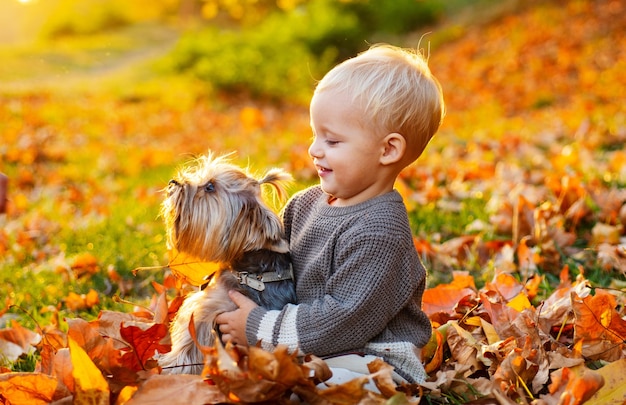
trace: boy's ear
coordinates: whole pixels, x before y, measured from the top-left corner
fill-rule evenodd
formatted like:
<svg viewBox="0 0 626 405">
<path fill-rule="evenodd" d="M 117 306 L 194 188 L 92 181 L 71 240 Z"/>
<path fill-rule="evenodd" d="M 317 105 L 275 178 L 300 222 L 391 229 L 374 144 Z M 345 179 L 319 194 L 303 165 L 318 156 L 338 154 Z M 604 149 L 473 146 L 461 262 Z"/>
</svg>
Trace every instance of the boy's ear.
<svg viewBox="0 0 626 405">
<path fill-rule="evenodd" d="M 399 161 L 404 157 L 406 149 L 406 140 L 401 134 L 397 133 L 389 133 L 383 140 L 383 150 L 380 159 L 380 163 L 384 165 L 394 164 Z"/>
</svg>

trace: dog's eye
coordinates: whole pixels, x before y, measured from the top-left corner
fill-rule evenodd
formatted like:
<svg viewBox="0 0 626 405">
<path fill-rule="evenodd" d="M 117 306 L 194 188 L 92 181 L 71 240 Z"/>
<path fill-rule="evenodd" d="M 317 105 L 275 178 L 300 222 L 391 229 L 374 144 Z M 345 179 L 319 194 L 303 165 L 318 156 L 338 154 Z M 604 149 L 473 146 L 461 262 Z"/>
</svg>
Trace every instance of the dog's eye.
<svg viewBox="0 0 626 405">
<path fill-rule="evenodd" d="M 204 190 L 209 193 L 211 193 L 215 191 L 215 187 L 213 183 L 214 182 L 209 182 L 204 186 Z"/>
</svg>

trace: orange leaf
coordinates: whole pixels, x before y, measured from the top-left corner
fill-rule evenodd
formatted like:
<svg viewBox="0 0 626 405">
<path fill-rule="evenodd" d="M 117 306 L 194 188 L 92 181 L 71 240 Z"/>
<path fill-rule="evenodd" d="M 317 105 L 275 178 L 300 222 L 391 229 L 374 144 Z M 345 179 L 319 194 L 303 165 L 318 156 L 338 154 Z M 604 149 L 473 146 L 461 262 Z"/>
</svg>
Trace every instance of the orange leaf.
<svg viewBox="0 0 626 405">
<path fill-rule="evenodd" d="M 97 258 L 90 253 L 83 253 L 75 257 L 73 264 L 72 263 L 71 268 L 77 278 L 83 276 L 96 274 L 99 270 L 98 262 Z"/>
<path fill-rule="evenodd" d="M 494 278 L 492 282 L 486 284 L 486 288 L 499 292 L 506 301 L 510 301 L 520 293 L 525 287 L 515 279 L 512 275 L 505 273 L 498 273 Z"/>
<path fill-rule="evenodd" d="M 174 274 L 185 282 L 197 286 L 204 285 L 207 281 L 207 278 L 216 272 L 221 269 L 221 264 L 214 262 L 205 262 L 181 252 L 176 252 L 170 251 L 171 258 L 168 266 Z"/>
<path fill-rule="evenodd" d="M 586 403 L 604 384 L 604 378 L 597 372 L 584 368 L 574 368 L 576 369 L 564 368 L 551 374 L 552 381 L 549 387 L 550 397 L 559 401 L 559 404 L 568 404 L 573 405 Z M 577 372 L 573 370 L 583 370 Z"/>
<path fill-rule="evenodd" d="M 615 296 L 597 288 L 595 296 L 590 295 L 582 299 L 576 295 L 572 293 L 572 305 L 576 319 L 574 327 L 576 340 L 583 340 L 583 355 L 589 357 L 611 361 L 621 358 L 621 348 L 626 337 L 626 322 L 615 309 L 616 305 Z"/>
<path fill-rule="evenodd" d="M 379 358 L 378 358 L 367 364 L 369 372 L 372 373 L 372 378 L 381 393 L 386 397 L 390 398 L 397 394 L 396 388 L 396 384 L 393 380 L 392 374 L 394 369 L 394 367 L 388 364 Z"/>
<path fill-rule="evenodd" d="M 436 341 L 436 349 L 433 356 L 425 366 L 425 370 L 427 374 L 429 374 L 438 369 L 441 365 L 443 361 L 443 352 L 444 348 L 443 341 L 443 336 L 441 332 L 437 329 L 433 329 L 433 335 Z"/>
<path fill-rule="evenodd" d="M 30 405 L 49 404 L 53 399 L 57 386 L 57 380 L 47 375 L 38 373 L 8 373 L 0 375 L 0 403 L 12 405 Z"/>
<path fill-rule="evenodd" d="M 440 284 L 433 288 L 427 289 L 424 291 L 422 306 L 425 313 L 429 316 L 441 312 L 453 314 L 455 308 L 461 299 L 467 296 L 475 296 L 475 292 L 474 281 L 472 277 L 465 273 L 461 272 L 455 272 L 452 283 L 448 284 Z"/>
</svg>

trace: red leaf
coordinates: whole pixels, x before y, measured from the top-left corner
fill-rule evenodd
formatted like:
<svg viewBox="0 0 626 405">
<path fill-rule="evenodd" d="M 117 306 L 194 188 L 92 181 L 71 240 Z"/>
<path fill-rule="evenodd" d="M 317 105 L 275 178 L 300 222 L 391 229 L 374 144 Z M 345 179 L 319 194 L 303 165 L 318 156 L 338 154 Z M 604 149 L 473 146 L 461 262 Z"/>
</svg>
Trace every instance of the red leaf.
<svg viewBox="0 0 626 405">
<path fill-rule="evenodd" d="M 162 339 L 166 336 L 168 332 L 167 328 L 164 324 L 156 323 L 145 331 L 136 326 L 130 326 L 126 327 L 122 324 L 120 329 L 120 333 L 122 337 L 130 346 L 122 356 L 122 363 L 133 370 L 138 371 L 154 367 L 147 367 L 147 363 L 153 358 L 156 353 L 164 353 L 170 351 L 171 347 L 160 343 Z"/>
</svg>

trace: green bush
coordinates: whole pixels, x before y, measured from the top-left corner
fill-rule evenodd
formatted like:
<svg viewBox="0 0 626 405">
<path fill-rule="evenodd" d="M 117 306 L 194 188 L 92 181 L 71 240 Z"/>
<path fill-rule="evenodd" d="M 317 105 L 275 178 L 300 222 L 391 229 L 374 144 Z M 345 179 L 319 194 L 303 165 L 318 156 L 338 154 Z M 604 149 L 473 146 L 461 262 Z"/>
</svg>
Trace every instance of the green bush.
<svg viewBox="0 0 626 405">
<path fill-rule="evenodd" d="M 48 0 L 39 2 L 34 2 L 33 6 L 38 14 L 46 16 L 39 33 L 43 38 L 54 38 L 78 35 L 90 35 L 143 22 L 156 21 L 161 21 L 172 15 L 177 9 L 175 0 L 134 0 L 130 2 L 123 0 Z"/>
<path fill-rule="evenodd" d="M 437 20 L 443 12 L 442 6 L 436 1 L 396 0 L 392 2 L 381 0 L 342 2 L 331 0 L 310 0 L 290 11 L 275 10 L 257 25 L 219 28 L 215 25 L 184 35 L 166 63 L 175 73 L 188 72 L 206 82 L 208 86 L 219 91 L 244 91 L 256 97 L 302 101 L 308 101 L 316 80 L 322 77 L 331 66 L 367 48 L 379 32 L 403 33 Z"/>
<path fill-rule="evenodd" d="M 166 63 L 176 72 L 190 72 L 218 90 L 233 91 L 248 91 L 252 96 L 299 101 L 307 100 L 314 85 L 340 57 L 355 53 L 360 35 L 359 22 L 353 13 L 342 13 L 331 0 L 315 0 L 300 8 L 287 13 L 275 12 L 257 26 L 234 29 L 226 29 L 213 26 L 183 36 Z M 367 45 L 363 40 L 362 47 Z"/>
<path fill-rule="evenodd" d="M 439 21 L 445 11 L 446 3 L 438 0 L 395 0 L 391 1 L 387 0 L 367 0 L 347 3 L 344 7 L 358 16 L 364 30 L 400 35 L 410 32 L 427 25 L 432 25 Z"/>
</svg>

